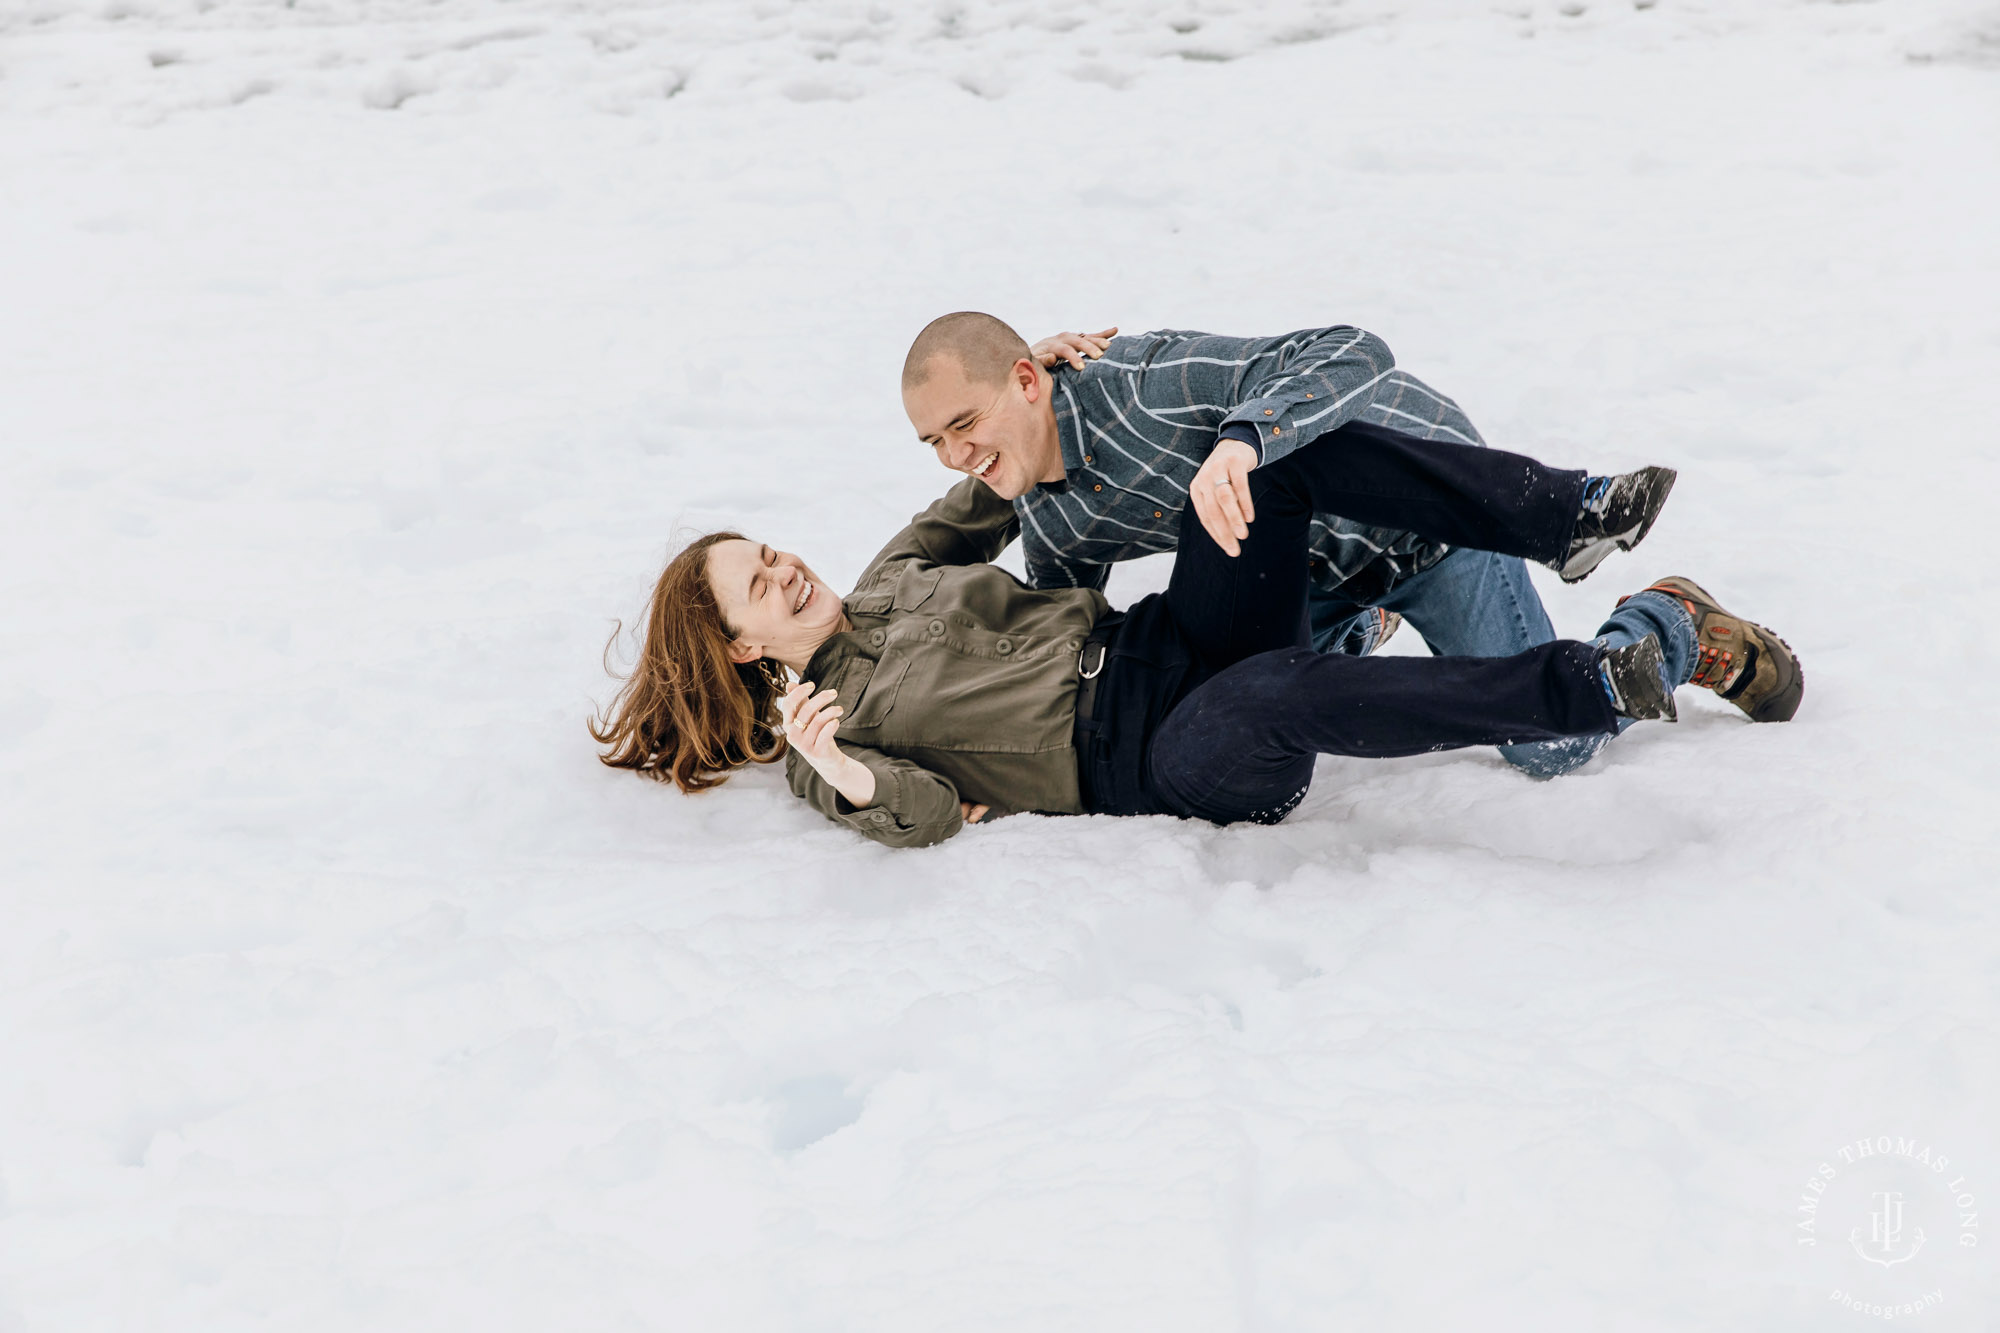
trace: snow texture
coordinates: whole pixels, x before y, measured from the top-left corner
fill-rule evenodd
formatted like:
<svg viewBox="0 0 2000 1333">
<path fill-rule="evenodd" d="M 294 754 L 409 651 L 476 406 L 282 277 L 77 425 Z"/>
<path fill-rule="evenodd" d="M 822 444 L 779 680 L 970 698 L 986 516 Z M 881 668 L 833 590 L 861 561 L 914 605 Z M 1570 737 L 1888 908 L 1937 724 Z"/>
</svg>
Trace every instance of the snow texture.
<svg viewBox="0 0 2000 1333">
<path fill-rule="evenodd" d="M 1856 1141 L 1903 1135 L 2000 1218 L 2000 896 L 1996 896 L 1995 371 L 2000 355 L 2000 12 L 1984 1 L 1100 0 L 1078 5 L 743 0 L 12 0 L 0 8 L 0 775 L 0 1329 L 811 1330 L 1835 1329 L 1870 1324 L 1865 1301 L 1936 1289 L 1923 1328 L 1995 1327 L 1994 1227 L 1924 1212 L 1931 1248 L 1900 1268 L 1860 1263 L 1831 1217 L 1808 1247 L 1799 1206 L 1822 1163 L 1860 1181 Z M 932 314 L 970 306 L 1039 333 L 1111 323 L 1253 333 L 1352 321 L 1465 406 L 1491 441 L 1570 466 L 1677 465 L 1680 487 L 1647 544 L 1573 588 L 1538 578 L 1559 629 L 1587 634 L 1617 594 L 1684 572 L 1789 638 L 1809 672 L 1799 720 L 1761 728 L 1697 690 L 1573 777 L 1538 785 L 1484 752 L 1321 765 L 1310 797 L 1282 827 L 1015 817 L 922 852 L 886 852 L 824 823 L 763 769 L 695 799 L 599 767 L 582 722 L 611 689 L 599 651 L 681 537 L 726 522 L 798 551 L 841 580 L 948 481 L 901 419 L 895 379 L 908 338 Z M 1157 560 L 1119 570 L 1114 601 L 1163 586 Z"/>
</svg>

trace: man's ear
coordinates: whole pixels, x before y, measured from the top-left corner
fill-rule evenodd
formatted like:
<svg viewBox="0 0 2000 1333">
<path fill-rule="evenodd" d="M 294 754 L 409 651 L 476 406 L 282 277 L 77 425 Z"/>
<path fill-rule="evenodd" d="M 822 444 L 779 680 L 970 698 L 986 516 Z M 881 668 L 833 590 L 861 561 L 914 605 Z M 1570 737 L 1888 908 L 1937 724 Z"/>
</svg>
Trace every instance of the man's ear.
<svg viewBox="0 0 2000 1333">
<path fill-rule="evenodd" d="M 1012 368 L 1012 376 L 1029 403 L 1036 403 L 1040 400 L 1041 368 L 1032 358 L 1021 358 L 1015 362 Z"/>
<path fill-rule="evenodd" d="M 731 641 L 728 647 L 728 651 L 731 661 L 740 665 L 747 664 L 763 657 L 762 650 L 739 639 Z"/>
</svg>

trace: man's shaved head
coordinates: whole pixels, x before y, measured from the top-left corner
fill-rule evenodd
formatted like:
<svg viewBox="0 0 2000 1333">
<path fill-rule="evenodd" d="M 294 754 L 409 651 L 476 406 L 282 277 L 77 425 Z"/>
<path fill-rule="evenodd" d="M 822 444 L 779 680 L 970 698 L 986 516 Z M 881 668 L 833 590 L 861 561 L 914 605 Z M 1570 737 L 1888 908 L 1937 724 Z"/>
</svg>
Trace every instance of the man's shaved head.
<svg viewBox="0 0 2000 1333">
<path fill-rule="evenodd" d="M 905 394 L 929 381 L 935 359 L 945 356 L 958 363 L 967 379 L 977 384 L 997 386 L 1006 380 L 1014 364 L 1031 356 L 1027 342 L 1009 326 L 991 315 L 978 312 L 955 312 L 935 319 L 921 331 L 910 348 L 902 374 L 902 387 Z"/>
<path fill-rule="evenodd" d="M 1011 500 L 1065 476 L 1059 433 L 1050 398 L 1052 380 L 1014 329 L 984 313 L 957 312 L 934 320 L 922 330 L 909 351 L 902 377 L 903 406 L 918 436 L 946 467 L 980 480 L 998 497 Z"/>
</svg>

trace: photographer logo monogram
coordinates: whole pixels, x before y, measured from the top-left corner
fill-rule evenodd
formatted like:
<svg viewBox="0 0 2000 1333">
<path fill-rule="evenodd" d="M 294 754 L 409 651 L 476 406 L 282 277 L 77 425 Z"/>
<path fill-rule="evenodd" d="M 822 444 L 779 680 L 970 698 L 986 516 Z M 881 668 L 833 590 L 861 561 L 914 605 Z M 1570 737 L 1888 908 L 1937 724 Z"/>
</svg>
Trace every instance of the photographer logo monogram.
<svg viewBox="0 0 2000 1333">
<path fill-rule="evenodd" d="M 1804 1185 L 1796 1211 L 1795 1240 L 1809 1254 L 1817 1274 L 1832 1283 L 1827 1299 L 1857 1313 L 1885 1318 L 1915 1315 L 1945 1303 L 1951 1280 L 1965 1275 L 1978 1246 L 1980 1223 L 1973 1177 L 1928 1143 L 1902 1136 L 1880 1135 L 1846 1143 L 1820 1163 Z"/>
</svg>

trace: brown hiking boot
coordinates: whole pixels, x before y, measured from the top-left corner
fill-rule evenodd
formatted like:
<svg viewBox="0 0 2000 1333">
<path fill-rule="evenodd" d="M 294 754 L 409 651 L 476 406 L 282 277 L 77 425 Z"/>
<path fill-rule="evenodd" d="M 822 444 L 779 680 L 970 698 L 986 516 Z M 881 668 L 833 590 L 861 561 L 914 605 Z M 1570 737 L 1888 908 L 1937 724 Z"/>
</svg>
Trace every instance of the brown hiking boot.
<svg viewBox="0 0 2000 1333">
<path fill-rule="evenodd" d="M 1689 683 L 1711 689 L 1746 713 L 1755 722 L 1784 722 L 1794 717 L 1803 695 L 1803 672 L 1795 653 L 1768 628 L 1731 615 L 1709 594 L 1690 579 L 1670 576 L 1646 588 L 1678 599 L 1693 618 L 1697 634 L 1696 662 Z"/>
<path fill-rule="evenodd" d="M 1370 608 L 1377 618 L 1377 627 L 1376 636 L 1370 650 L 1371 654 L 1381 649 L 1403 624 L 1403 619 L 1398 613 L 1378 607 Z"/>
</svg>

